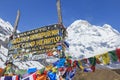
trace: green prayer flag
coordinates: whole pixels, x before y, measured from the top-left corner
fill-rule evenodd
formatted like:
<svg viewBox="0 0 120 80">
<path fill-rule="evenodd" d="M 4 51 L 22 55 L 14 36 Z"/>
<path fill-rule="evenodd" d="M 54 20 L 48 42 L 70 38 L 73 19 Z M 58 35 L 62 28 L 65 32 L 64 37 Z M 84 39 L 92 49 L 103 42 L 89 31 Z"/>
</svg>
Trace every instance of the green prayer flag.
<svg viewBox="0 0 120 80">
<path fill-rule="evenodd" d="M 42 74 L 43 74 L 45 70 L 45 68 L 43 68 L 38 71 Z"/>
<path fill-rule="evenodd" d="M 88 58 L 88 59 L 91 65 L 95 66 L 96 64 L 96 57 L 92 57 Z"/>
<path fill-rule="evenodd" d="M 108 52 L 112 61 L 112 62 L 116 62 L 118 59 L 117 54 L 116 56 L 116 51 L 114 50 L 112 51 L 110 51 Z"/>
</svg>

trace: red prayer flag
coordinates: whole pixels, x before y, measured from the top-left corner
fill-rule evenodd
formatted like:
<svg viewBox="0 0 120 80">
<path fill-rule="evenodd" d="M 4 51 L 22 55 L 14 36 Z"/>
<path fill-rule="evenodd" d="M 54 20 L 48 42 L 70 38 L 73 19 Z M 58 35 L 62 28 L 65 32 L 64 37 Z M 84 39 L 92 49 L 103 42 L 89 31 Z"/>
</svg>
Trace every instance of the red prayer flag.
<svg viewBox="0 0 120 80">
<path fill-rule="evenodd" d="M 120 63 L 120 48 L 117 48 L 116 50 L 116 54 L 119 60 Z"/>
<path fill-rule="evenodd" d="M 95 71 L 95 66 L 92 65 L 91 68 L 94 73 Z"/>
</svg>

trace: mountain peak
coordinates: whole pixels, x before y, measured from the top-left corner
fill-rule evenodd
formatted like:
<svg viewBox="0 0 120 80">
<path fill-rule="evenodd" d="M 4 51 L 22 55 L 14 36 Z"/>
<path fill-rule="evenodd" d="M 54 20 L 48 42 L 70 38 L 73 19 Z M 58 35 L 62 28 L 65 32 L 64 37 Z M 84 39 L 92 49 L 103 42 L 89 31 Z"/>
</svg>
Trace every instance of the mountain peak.
<svg viewBox="0 0 120 80">
<path fill-rule="evenodd" d="M 115 33 L 119 35 L 120 34 L 117 30 L 113 29 L 111 25 L 107 24 L 104 24 L 103 27 L 104 29 Z"/>
<path fill-rule="evenodd" d="M 82 25 L 87 26 L 91 25 L 88 21 L 84 20 L 78 20 L 74 21 L 71 25 L 71 26 Z"/>
<path fill-rule="evenodd" d="M 104 24 L 103 27 L 104 28 L 110 28 L 111 30 L 112 26 L 108 24 Z"/>
<path fill-rule="evenodd" d="M 3 19 L 0 18 L 0 22 L 4 22 Z"/>
<path fill-rule="evenodd" d="M 13 27 L 12 26 L 8 21 L 4 21 L 4 20 L 0 18 L 0 29 L 2 30 L 1 34 L 2 33 L 5 35 L 11 35 L 12 31 L 13 31 Z"/>
<path fill-rule="evenodd" d="M 84 20 L 77 20 L 75 21 L 69 26 L 67 30 L 69 31 L 69 28 L 75 30 L 82 31 L 89 28 L 90 26 L 91 28 L 91 25 L 88 21 Z"/>
</svg>

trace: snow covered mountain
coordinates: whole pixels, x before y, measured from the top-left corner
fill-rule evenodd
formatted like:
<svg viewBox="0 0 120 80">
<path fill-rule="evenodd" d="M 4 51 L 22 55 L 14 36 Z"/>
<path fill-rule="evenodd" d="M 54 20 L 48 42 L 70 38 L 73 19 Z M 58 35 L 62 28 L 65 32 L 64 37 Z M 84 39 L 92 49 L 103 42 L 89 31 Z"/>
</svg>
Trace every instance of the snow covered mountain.
<svg viewBox="0 0 120 80">
<path fill-rule="evenodd" d="M 87 58 L 95 55 L 102 54 L 111 50 L 115 50 L 116 48 L 120 47 L 120 34 L 117 30 L 113 29 L 110 25 L 106 24 L 101 27 L 102 26 L 97 26 L 93 25 L 88 22 L 84 20 L 77 20 L 75 21 L 67 28 L 68 36 L 66 40 L 67 41 L 70 43 L 69 52 L 71 52 L 70 55 L 74 56 L 76 58 L 83 58 L 83 57 Z"/>
<path fill-rule="evenodd" d="M 9 36 L 12 34 L 13 29 L 12 25 L 8 22 L 5 21 L 0 18 L 0 68 L 4 68 L 5 67 L 5 63 L 8 58 L 8 51 L 7 47 L 8 41 Z M 38 62 L 36 61 L 29 61 L 27 62 L 19 62 L 13 63 L 17 66 L 18 66 L 19 69 L 28 69 L 28 67 L 37 67 L 39 69 L 43 67 L 45 67 Z M 17 32 L 19 32 L 18 30 Z"/>
<path fill-rule="evenodd" d="M 0 18 L 0 67 L 5 67 L 4 64 L 7 59 L 8 51 L 7 46 L 7 42 L 6 41 L 8 38 L 12 33 L 13 28 L 11 24 L 8 22 L 6 22 Z"/>
</svg>

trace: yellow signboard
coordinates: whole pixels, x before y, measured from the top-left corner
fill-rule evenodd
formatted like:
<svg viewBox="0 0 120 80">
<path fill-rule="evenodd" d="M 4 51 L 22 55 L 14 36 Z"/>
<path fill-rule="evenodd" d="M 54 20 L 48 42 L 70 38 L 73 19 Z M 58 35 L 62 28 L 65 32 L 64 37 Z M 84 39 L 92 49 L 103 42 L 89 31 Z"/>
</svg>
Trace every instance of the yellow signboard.
<svg viewBox="0 0 120 80">
<path fill-rule="evenodd" d="M 46 53 L 46 52 L 51 50 L 52 49 L 56 47 L 56 43 L 60 42 L 63 38 L 63 31 L 61 27 L 57 24 L 54 25 L 46 26 L 36 29 L 29 31 L 28 31 L 21 33 L 17 34 L 15 39 L 11 40 L 11 45 L 9 49 L 9 54 L 18 54 L 18 53 L 20 54 L 27 51 L 27 53 L 30 53 L 35 52 L 39 54 Z"/>
</svg>

